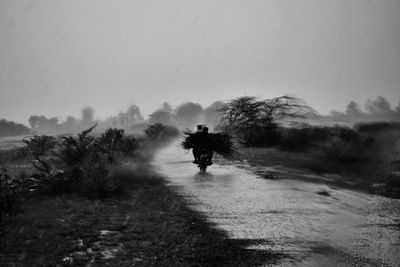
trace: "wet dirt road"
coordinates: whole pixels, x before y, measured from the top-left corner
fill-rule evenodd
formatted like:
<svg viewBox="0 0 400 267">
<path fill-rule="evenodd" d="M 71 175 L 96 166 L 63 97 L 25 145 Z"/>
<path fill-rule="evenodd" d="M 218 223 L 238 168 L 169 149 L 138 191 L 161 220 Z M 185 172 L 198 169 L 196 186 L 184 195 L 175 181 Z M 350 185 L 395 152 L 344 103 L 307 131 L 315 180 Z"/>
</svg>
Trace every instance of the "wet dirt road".
<svg viewBox="0 0 400 267">
<path fill-rule="evenodd" d="M 192 162 L 192 155 L 181 149 L 177 142 L 158 152 L 155 163 L 161 173 L 189 199 L 195 209 L 204 212 L 208 219 L 229 233 L 232 238 L 259 239 L 265 240 L 254 248 L 280 252 L 289 255 L 280 262 L 278 266 L 400 266 L 400 201 L 338 188 L 332 188 L 326 185 L 292 179 L 289 171 L 281 175 L 289 179 L 272 180 L 258 177 L 241 163 L 236 162 L 230 165 L 221 165 L 215 164 L 204 174 L 200 174 L 197 168 Z M 276 172 L 280 170 L 270 170 Z"/>
</svg>

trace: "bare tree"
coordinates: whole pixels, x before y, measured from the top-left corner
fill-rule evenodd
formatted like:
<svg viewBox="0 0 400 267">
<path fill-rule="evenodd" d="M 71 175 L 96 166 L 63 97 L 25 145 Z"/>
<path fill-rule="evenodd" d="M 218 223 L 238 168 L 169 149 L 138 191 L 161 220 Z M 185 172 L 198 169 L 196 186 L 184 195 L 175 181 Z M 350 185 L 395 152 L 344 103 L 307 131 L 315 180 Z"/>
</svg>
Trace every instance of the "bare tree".
<svg viewBox="0 0 400 267">
<path fill-rule="evenodd" d="M 223 114 L 219 125 L 225 128 L 231 128 L 247 126 L 260 124 L 273 123 L 279 120 L 289 118 L 305 118 L 312 115 L 316 115 L 318 113 L 306 104 L 303 100 L 295 97 L 285 95 L 285 96 L 262 100 L 258 100 L 254 97 L 243 97 L 237 98 L 227 103 L 219 109 Z"/>
<path fill-rule="evenodd" d="M 285 95 L 283 96 L 270 99 L 259 100 L 255 97 L 243 97 L 237 98 L 229 102 L 219 110 L 223 113 L 219 124 L 219 128 L 234 134 L 246 145 L 251 146 L 256 146 L 269 145 L 275 142 L 277 137 L 277 121 L 288 118 L 305 118 L 312 115 L 316 115 L 318 113 L 305 103 L 302 99 Z"/>
<path fill-rule="evenodd" d="M 263 103 L 262 112 L 265 113 L 264 116 L 273 120 L 274 121 L 289 118 L 305 118 L 317 115 L 317 112 L 312 108 L 302 99 L 295 97 L 285 95 L 283 96 L 264 100 Z"/>
</svg>

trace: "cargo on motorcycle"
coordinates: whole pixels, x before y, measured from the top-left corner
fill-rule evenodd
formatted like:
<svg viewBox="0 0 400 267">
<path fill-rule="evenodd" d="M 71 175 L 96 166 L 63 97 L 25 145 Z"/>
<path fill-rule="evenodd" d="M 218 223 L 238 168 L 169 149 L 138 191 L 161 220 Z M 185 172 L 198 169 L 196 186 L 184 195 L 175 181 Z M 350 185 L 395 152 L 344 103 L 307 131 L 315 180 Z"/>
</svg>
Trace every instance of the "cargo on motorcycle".
<svg viewBox="0 0 400 267">
<path fill-rule="evenodd" d="M 213 164 L 212 160 L 214 152 L 226 158 L 231 158 L 236 151 L 233 141 L 233 139 L 229 134 L 223 133 L 209 133 L 208 128 L 204 125 L 197 125 L 197 132 L 185 131 L 184 134 L 184 139 L 181 144 L 184 149 L 192 149 L 194 159 L 193 163 L 198 165 L 198 166 L 202 172 L 205 172 L 207 167 Z"/>
</svg>

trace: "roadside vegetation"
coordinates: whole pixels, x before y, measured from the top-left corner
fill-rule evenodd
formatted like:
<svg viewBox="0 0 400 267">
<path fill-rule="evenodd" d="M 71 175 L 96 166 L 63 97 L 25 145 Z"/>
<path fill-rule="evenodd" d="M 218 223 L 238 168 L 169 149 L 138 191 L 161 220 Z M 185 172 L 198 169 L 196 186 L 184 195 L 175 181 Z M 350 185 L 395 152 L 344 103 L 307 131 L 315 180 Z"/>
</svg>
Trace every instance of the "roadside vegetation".
<svg viewBox="0 0 400 267">
<path fill-rule="evenodd" d="M 246 240 L 232 240 L 222 231 L 215 229 L 213 225 L 206 221 L 203 215 L 190 209 L 184 198 L 166 185 L 164 180 L 152 170 L 151 159 L 155 151 L 180 133 L 176 128 L 158 123 L 147 127 L 141 136 L 126 135 L 122 129 L 109 129 L 100 134 L 92 134 L 93 127 L 76 135 L 62 136 L 34 136 L 24 140 L 23 148 L 11 150 L 0 150 L 0 161 L 3 168 L 0 173 L 0 203 L 1 207 L 0 222 L 1 232 L 0 265 L 9 266 L 103 266 L 107 265 L 164 266 L 254 266 L 277 261 L 282 255 L 261 251 L 246 249 L 253 242 Z"/>
<path fill-rule="evenodd" d="M 53 214 L 60 212 L 67 206 L 74 209 L 81 209 L 79 202 L 85 203 L 91 206 L 91 201 L 109 198 L 115 196 L 127 195 L 128 191 L 138 183 L 128 175 L 121 175 L 120 170 L 124 168 L 127 161 L 138 164 L 148 164 L 149 158 L 141 155 L 141 151 L 156 147 L 178 135 L 178 130 L 161 124 L 154 126 L 149 126 L 145 135 L 137 137 L 124 134 L 124 130 L 118 129 L 108 129 L 104 133 L 96 135 L 91 134 L 94 126 L 77 135 L 69 136 L 34 136 L 23 140 L 24 146 L 18 149 L 1 151 L 0 194 L 0 226 L 1 248 L 6 254 L 18 252 L 12 250 L 20 241 L 30 237 L 25 236 L 35 233 L 32 229 L 27 232 L 23 229 L 34 227 L 36 222 L 47 218 L 56 219 Z M 22 234 L 19 239 L 14 226 L 17 221 Z M 49 222 L 49 228 L 57 228 L 56 221 Z M 91 222 L 84 217 L 85 224 Z M 78 212 L 72 216 L 79 216 Z M 39 235 L 43 236 L 44 231 Z M 44 226 L 43 230 L 48 228 Z"/>
<path fill-rule="evenodd" d="M 255 164 L 270 164 L 280 158 L 280 164 L 286 164 L 320 173 L 340 174 L 342 181 L 335 181 L 339 184 L 351 184 L 355 188 L 360 188 L 388 196 L 400 198 L 400 123 L 392 122 L 377 122 L 356 124 L 352 127 L 336 125 L 332 126 L 320 126 L 310 125 L 300 120 L 316 116 L 316 112 L 302 100 L 288 96 L 284 96 L 276 98 L 261 100 L 251 97 L 240 97 L 229 102 L 219 111 L 223 114 L 218 128 L 223 131 L 233 133 L 242 147 L 242 158 L 250 157 Z M 289 126 L 285 122 L 294 118 L 297 122 Z M 282 151 L 279 156 L 270 149 Z M 256 157 L 253 151 L 248 148 L 258 149 Z M 266 159 L 271 157 L 275 159 L 268 163 Z M 286 155 L 286 160 L 280 156 Z M 288 158 L 293 158 L 290 164 Z"/>
</svg>

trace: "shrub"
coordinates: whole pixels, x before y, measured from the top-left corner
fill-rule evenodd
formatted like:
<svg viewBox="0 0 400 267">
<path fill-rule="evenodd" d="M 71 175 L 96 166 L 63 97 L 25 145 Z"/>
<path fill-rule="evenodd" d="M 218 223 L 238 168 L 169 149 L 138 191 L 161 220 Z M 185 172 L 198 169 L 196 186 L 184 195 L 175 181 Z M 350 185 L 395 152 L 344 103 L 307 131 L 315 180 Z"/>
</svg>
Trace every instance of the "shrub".
<svg viewBox="0 0 400 267">
<path fill-rule="evenodd" d="M 311 128 L 309 127 L 303 127 L 301 128 L 281 128 L 281 138 L 279 143 L 279 147 L 281 150 L 290 151 L 302 151 L 306 150 L 311 146 L 311 142 L 310 138 L 311 136 Z"/>
<path fill-rule="evenodd" d="M 400 130 L 400 123 L 390 122 L 371 122 L 369 123 L 361 123 L 355 124 L 354 128 L 359 132 L 368 133 L 376 133 L 389 130 Z"/>
<path fill-rule="evenodd" d="M 280 149 L 290 151 L 309 151 L 322 150 L 329 158 L 344 162 L 349 160 L 352 161 L 361 158 L 365 149 L 373 142 L 373 138 L 359 133 L 352 128 L 340 126 L 326 127 L 304 125 L 300 128 L 282 128 L 280 129 L 282 133 L 280 143 Z"/>
<path fill-rule="evenodd" d="M 152 141 L 166 141 L 179 135 L 179 130 L 176 128 L 172 126 L 165 125 L 161 123 L 157 123 L 149 126 L 145 129 L 145 133 L 148 138 Z"/>
<path fill-rule="evenodd" d="M 33 163 L 41 173 L 39 177 L 46 193 L 60 194 L 65 193 L 76 193 L 88 197 L 104 197 L 118 190 L 120 186 L 118 179 L 111 175 L 112 170 L 117 164 L 120 157 L 132 155 L 138 146 L 136 139 L 132 136 L 124 135 L 124 131 L 119 129 L 109 129 L 104 133 L 98 137 L 88 135 L 94 127 L 93 127 L 75 136 L 62 137 L 58 140 L 47 136 L 35 137 L 29 140 L 24 141 L 29 155 L 33 155 L 36 160 Z M 39 166 L 36 161 L 41 162 Z"/>
<path fill-rule="evenodd" d="M 133 154 L 138 146 L 136 140 L 133 136 L 128 136 L 124 135 L 124 130 L 118 129 L 109 129 L 99 137 L 88 136 L 88 131 L 83 132 L 76 137 L 65 137 L 60 149 L 58 154 L 62 160 L 64 172 L 64 176 L 69 177 L 65 182 L 59 184 L 61 191 L 67 191 L 72 190 L 88 197 L 104 197 L 113 192 L 117 191 L 120 185 L 118 179 L 111 175 L 112 170 L 118 162 L 118 158 Z"/>
<path fill-rule="evenodd" d="M 335 132 L 335 127 L 322 127 L 306 125 L 302 125 L 301 127 L 294 127 L 288 128 L 284 127 L 280 128 L 281 134 L 281 139 L 279 144 L 279 148 L 283 150 L 290 151 L 306 151 L 312 148 L 318 147 L 322 143 L 327 141 L 330 137 L 335 135 L 334 130 Z"/>
<path fill-rule="evenodd" d="M 73 191 L 85 196 L 91 197 L 104 196 L 104 191 L 100 189 L 104 186 L 104 182 L 108 174 L 110 166 L 114 163 L 114 159 L 107 149 L 105 152 L 98 143 L 95 137 L 86 135 L 88 134 L 82 133 L 75 137 L 63 137 L 63 141 L 58 151 L 58 155 L 61 159 L 61 166 L 59 166 L 63 174 L 59 177 L 67 179 L 57 179 L 57 182 L 53 184 L 53 189 L 57 192 L 66 192 Z"/>
<path fill-rule="evenodd" d="M 35 135 L 34 137 L 27 139 L 23 139 L 23 142 L 26 146 L 20 150 L 19 156 L 23 156 L 33 159 L 32 163 L 35 168 L 41 172 L 45 172 L 45 173 L 49 174 L 51 170 L 51 167 L 48 162 L 49 152 L 56 146 L 57 142 L 55 138 L 51 136 L 44 136 L 46 135 L 39 136 Z"/>
<path fill-rule="evenodd" d="M 7 174 L 7 170 L 3 168 L 0 171 L 0 251 L 5 247 L 5 227 L 9 219 L 17 215 L 22 209 L 22 204 L 29 199 L 31 193 L 37 189 L 37 184 L 35 179 L 22 177 L 18 178 L 13 178 Z"/>
<path fill-rule="evenodd" d="M 373 151 L 376 146 L 376 139 L 361 133 L 351 128 L 340 126 L 331 126 L 327 127 L 304 125 L 302 127 L 292 128 L 280 128 L 282 135 L 279 146 L 281 150 L 312 153 L 315 160 L 310 168 L 316 171 L 321 172 L 343 171 L 347 172 L 350 168 L 355 172 L 364 172 L 365 165 L 377 161 L 375 152 Z"/>
<path fill-rule="evenodd" d="M 281 138 L 281 134 L 277 125 L 272 122 L 258 125 L 250 125 L 246 127 L 241 127 L 237 129 L 236 134 L 241 144 L 248 147 L 266 147 L 273 146 L 279 144 L 280 138 Z"/>
<path fill-rule="evenodd" d="M 335 126 L 330 128 L 329 127 L 325 128 L 326 134 L 323 134 L 324 138 L 320 141 L 318 146 L 321 150 L 326 158 L 334 163 L 345 164 L 349 164 L 362 161 L 368 160 L 367 151 L 373 141 L 373 139 L 367 136 L 363 135 L 352 129 L 348 127 Z"/>
<path fill-rule="evenodd" d="M 135 151 L 138 147 L 138 143 L 135 137 L 131 135 L 124 135 L 124 129 L 114 129 L 110 128 L 103 133 L 98 140 L 98 144 L 101 150 L 106 153 L 120 153 L 123 155 L 128 155 Z"/>
</svg>

